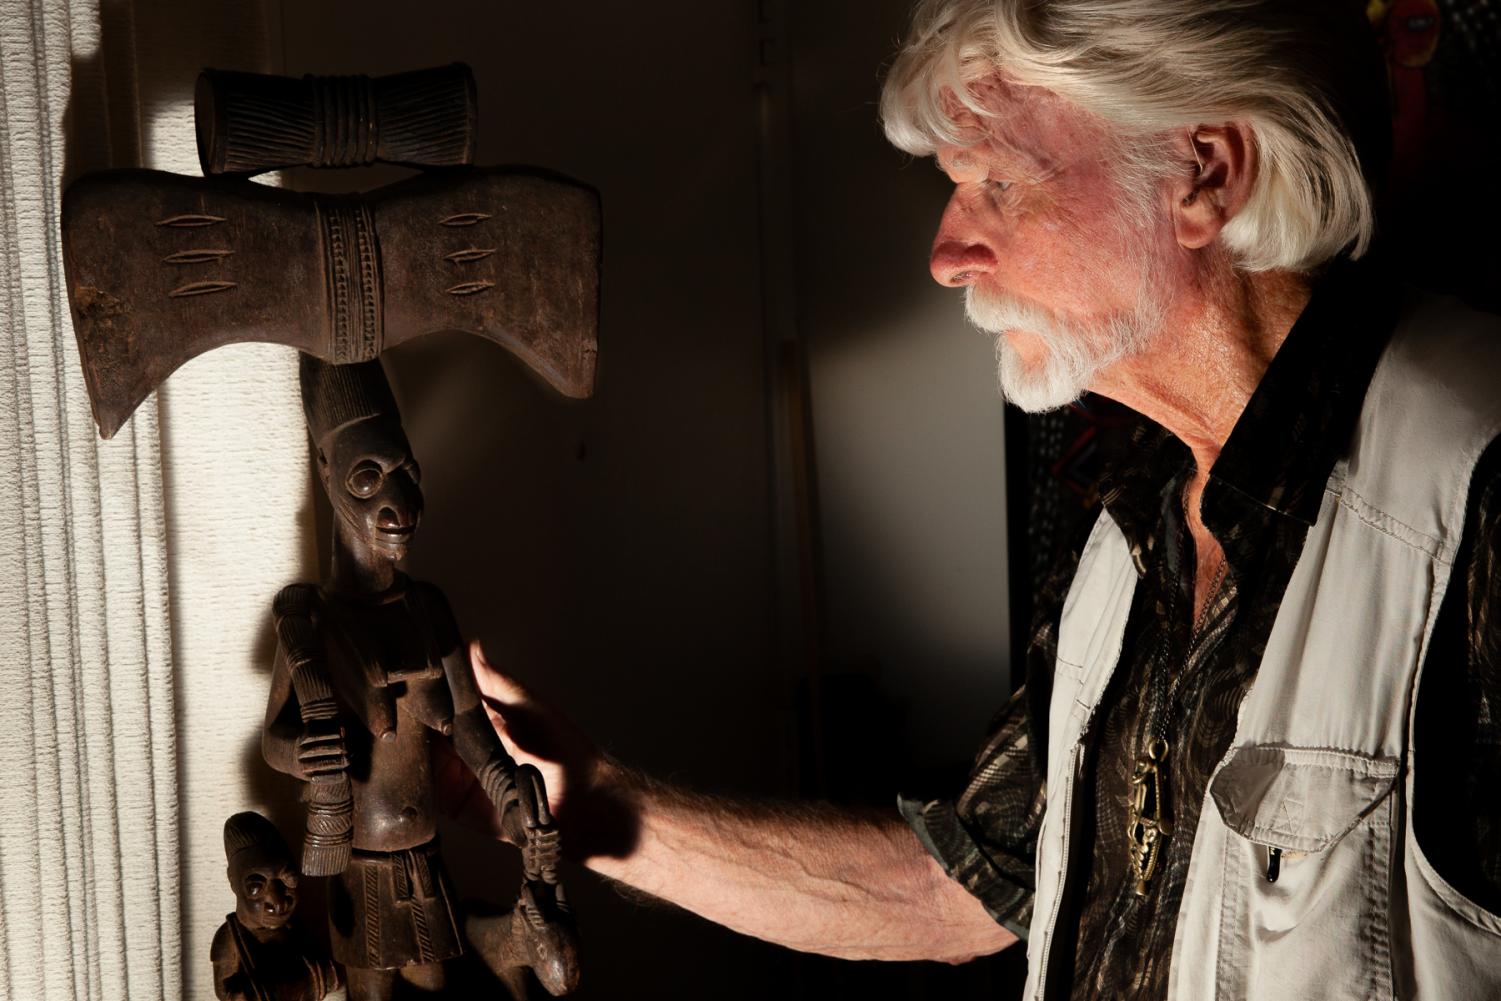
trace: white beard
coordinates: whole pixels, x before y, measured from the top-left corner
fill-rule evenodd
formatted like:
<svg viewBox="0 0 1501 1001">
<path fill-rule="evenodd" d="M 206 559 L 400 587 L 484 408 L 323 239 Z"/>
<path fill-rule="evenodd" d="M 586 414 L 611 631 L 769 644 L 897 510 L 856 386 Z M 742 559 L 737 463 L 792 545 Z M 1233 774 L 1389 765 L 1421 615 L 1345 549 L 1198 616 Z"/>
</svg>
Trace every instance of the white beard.
<svg viewBox="0 0 1501 1001">
<path fill-rule="evenodd" d="M 1117 361 L 1140 351 L 1161 326 L 1163 313 L 1160 292 L 1145 274 L 1133 309 L 1110 316 L 1100 324 L 1087 328 L 1075 327 L 1042 306 L 1003 293 L 971 286 L 965 289 L 965 310 L 970 323 L 994 337 L 1000 390 L 1004 398 L 1026 412 L 1038 413 L 1063 407 L 1079 399 L 1099 372 Z M 1045 355 L 1030 367 L 1006 337 L 1008 330 L 1029 332 L 1042 340 Z"/>
</svg>

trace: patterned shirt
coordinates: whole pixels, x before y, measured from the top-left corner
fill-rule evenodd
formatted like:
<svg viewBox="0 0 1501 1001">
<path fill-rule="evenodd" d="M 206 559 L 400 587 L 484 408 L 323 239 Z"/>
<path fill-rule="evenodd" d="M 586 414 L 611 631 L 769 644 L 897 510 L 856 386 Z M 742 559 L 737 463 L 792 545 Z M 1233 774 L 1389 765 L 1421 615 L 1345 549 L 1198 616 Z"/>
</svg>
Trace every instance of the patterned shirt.
<svg viewBox="0 0 1501 1001">
<path fill-rule="evenodd" d="M 1338 265 L 1324 277 L 1258 386 L 1211 471 L 1201 515 L 1227 556 L 1225 580 L 1193 623 L 1192 542 L 1185 529 L 1181 496 L 1194 464 L 1186 446 L 1160 427 L 1142 418 L 1124 456 L 1100 485 L 1102 500 L 1128 541 L 1139 573 L 1121 658 L 1090 732 L 1086 778 L 1079 785 L 1088 881 L 1059 917 L 1057 950 L 1071 958 L 1074 999 L 1164 999 L 1173 938 L 1194 836 L 1210 773 L 1229 749 L 1240 703 L 1254 678 L 1284 592 L 1336 461 L 1348 447 L 1369 381 L 1390 332 L 1399 289 L 1376 264 Z M 1466 536 L 1429 654 L 1447 669 L 1425 671 L 1415 735 L 1424 761 L 1415 834 L 1443 875 L 1479 904 L 1501 913 L 1501 801 L 1494 794 L 1501 777 L 1501 629 L 1492 625 L 1492 609 L 1501 608 L 1501 582 L 1491 570 L 1501 548 L 1501 446 L 1493 445 L 1478 465 L 1471 488 Z M 1039 596 L 1027 661 L 1027 685 L 1000 711 L 960 796 L 921 804 L 904 799 L 902 809 L 929 850 L 1002 924 L 1024 935 L 1031 916 L 1036 837 L 1047 798 L 1044 785 L 1048 706 L 1062 604 L 1079 559 L 1076 545 Z M 1127 834 L 1132 769 L 1162 729 L 1169 738 L 1165 812 L 1174 825 L 1145 896 L 1136 895 Z M 1152 685 L 1153 670 L 1163 671 L 1164 684 Z"/>
</svg>

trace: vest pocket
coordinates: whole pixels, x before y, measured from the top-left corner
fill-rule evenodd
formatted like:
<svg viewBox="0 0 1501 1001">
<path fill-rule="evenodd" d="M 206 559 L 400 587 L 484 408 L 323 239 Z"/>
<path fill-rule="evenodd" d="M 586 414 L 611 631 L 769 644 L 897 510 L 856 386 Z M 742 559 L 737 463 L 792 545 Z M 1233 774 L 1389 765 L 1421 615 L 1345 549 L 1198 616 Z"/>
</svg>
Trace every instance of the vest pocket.
<svg viewBox="0 0 1501 1001">
<path fill-rule="evenodd" d="M 1210 792 L 1225 827 L 1216 978 L 1221 997 L 1350 1000 L 1392 997 L 1388 912 L 1392 865 L 1393 790 L 1399 769 L 1398 760 L 1323 749 L 1249 745 L 1235 751 L 1211 781 Z"/>
</svg>

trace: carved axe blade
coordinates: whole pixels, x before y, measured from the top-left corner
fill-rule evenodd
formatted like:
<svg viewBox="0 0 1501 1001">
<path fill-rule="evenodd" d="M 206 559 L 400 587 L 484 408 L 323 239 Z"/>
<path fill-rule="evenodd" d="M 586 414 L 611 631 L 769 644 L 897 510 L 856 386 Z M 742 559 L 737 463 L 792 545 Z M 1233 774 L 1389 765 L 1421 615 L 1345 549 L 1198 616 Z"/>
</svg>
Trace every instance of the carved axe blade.
<svg viewBox="0 0 1501 1001">
<path fill-rule="evenodd" d="M 246 182 L 136 170 L 108 171 L 81 177 L 63 195 L 62 234 L 69 298 L 87 386 L 101 435 L 108 439 L 165 378 L 191 358 L 224 344 L 252 341 L 285 344 L 334 363 L 362 362 L 415 337 L 448 329 L 468 332 L 502 344 L 562 395 L 581 399 L 592 393 L 597 346 L 601 213 L 597 192 L 560 176 L 519 168 L 482 168 L 421 175 L 362 196 L 312 196 Z"/>
</svg>

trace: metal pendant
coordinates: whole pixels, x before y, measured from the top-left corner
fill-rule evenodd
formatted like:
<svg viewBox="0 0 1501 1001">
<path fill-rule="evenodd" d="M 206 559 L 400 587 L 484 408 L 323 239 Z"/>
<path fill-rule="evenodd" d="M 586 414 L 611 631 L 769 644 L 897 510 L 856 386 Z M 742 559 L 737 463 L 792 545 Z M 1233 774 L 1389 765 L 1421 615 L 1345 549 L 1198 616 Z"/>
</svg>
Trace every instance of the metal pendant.
<svg viewBox="0 0 1501 1001">
<path fill-rule="evenodd" d="M 1163 842 L 1172 832 L 1171 822 L 1164 816 L 1165 800 L 1163 793 L 1162 767 L 1169 751 L 1169 745 L 1165 740 L 1157 739 L 1150 744 L 1146 755 L 1137 761 L 1132 778 L 1132 797 L 1128 816 L 1127 833 L 1130 844 L 1130 861 L 1136 879 L 1135 894 L 1144 897 L 1159 861 Z"/>
</svg>

